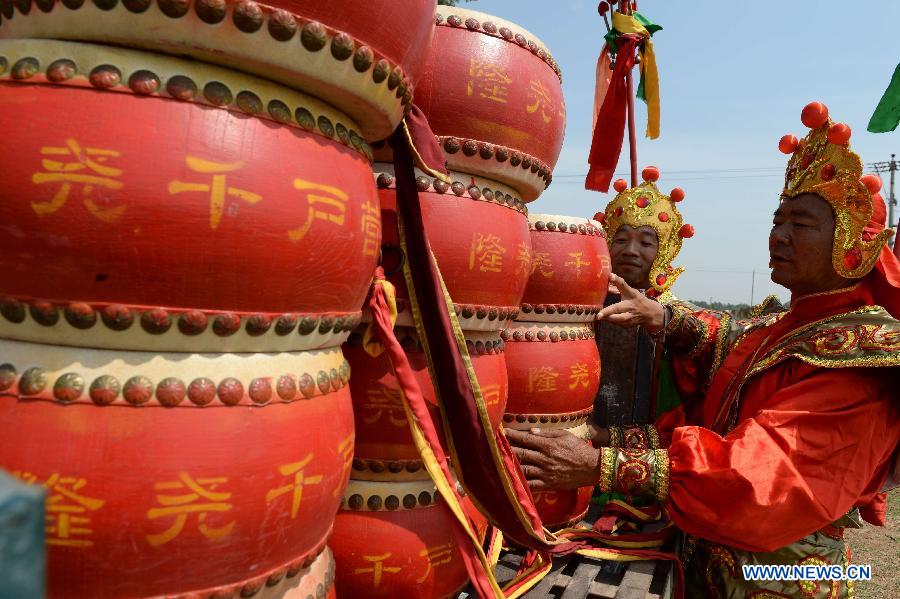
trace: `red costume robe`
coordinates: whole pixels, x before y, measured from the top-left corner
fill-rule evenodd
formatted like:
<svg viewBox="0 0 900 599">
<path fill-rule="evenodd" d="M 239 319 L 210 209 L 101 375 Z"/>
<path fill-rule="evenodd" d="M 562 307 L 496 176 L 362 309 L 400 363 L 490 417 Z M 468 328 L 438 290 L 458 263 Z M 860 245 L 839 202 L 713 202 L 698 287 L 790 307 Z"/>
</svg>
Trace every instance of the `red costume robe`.
<svg viewBox="0 0 900 599">
<path fill-rule="evenodd" d="M 850 596 L 851 591 L 844 582 L 746 582 L 739 566 L 752 563 L 819 564 L 846 564 L 850 556 L 842 539 L 843 529 L 861 515 L 876 523 L 883 523 L 883 497 L 878 494 L 887 476 L 900 431 L 900 323 L 875 305 L 866 280 L 848 289 L 796 299 L 789 311 L 734 323 L 727 313 L 702 310 L 675 302 L 666 333 L 666 347 L 676 355 L 676 379 L 686 405 L 668 414 L 656 425 L 662 449 L 604 449 L 601 454 L 601 487 L 631 495 L 652 494 L 665 503 L 673 520 L 689 536 L 685 553 L 688 596 L 755 597 L 803 596 L 826 597 Z"/>
</svg>

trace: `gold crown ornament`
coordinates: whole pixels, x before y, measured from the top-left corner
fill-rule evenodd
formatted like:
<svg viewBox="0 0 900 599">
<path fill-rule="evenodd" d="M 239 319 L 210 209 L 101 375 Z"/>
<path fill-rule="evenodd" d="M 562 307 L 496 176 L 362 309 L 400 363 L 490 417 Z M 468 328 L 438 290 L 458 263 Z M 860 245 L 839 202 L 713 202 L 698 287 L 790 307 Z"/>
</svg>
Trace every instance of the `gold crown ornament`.
<svg viewBox="0 0 900 599">
<path fill-rule="evenodd" d="M 671 288 L 680 274 L 684 272 L 684 268 L 672 266 L 672 262 L 680 251 L 683 239 L 694 236 L 694 229 L 692 225 L 683 223 L 682 216 L 675 205 L 685 198 L 684 190 L 677 188 L 673 189 L 668 196 L 658 189 L 655 182 L 659 179 L 660 171 L 656 166 L 648 166 L 642 170 L 643 183 L 635 187 L 629 189 L 626 181 L 622 179 L 616 180 L 613 185 L 618 194 L 606 207 L 605 212 L 595 214 L 595 219 L 603 225 L 610 243 L 621 225 L 628 225 L 635 228 L 643 226 L 650 226 L 656 231 L 658 239 L 658 251 L 650 271 L 649 279 L 650 287 L 647 291 L 648 296 L 659 297 Z"/>
<path fill-rule="evenodd" d="M 863 166 L 860 157 L 849 149 L 851 130 L 847 124 L 833 122 L 829 117 L 827 106 L 819 102 L 811 102 L 801 112 L 801 122 L 811 130 L 802 141 L 791 135 L 782 136 L 778 147 L 781 152 L 792 155 L 788 163 L 782 197 L 792 198 L 807 193 L 815 194 L 827 201 L 833 209 L 835 220 L 835 229 L 832 256 L 833 267 L 838 274 L 849 279 L 862 278 L 871 271 L 878 259 L 883 246 L 893 234 L 892 230 L 886 229 L 867 242 L 863 238 L 863 232 L 873 213 L 873 196 L 881 189 L 881 179 L 876 175 L 863 175 Z"/>
</svg>

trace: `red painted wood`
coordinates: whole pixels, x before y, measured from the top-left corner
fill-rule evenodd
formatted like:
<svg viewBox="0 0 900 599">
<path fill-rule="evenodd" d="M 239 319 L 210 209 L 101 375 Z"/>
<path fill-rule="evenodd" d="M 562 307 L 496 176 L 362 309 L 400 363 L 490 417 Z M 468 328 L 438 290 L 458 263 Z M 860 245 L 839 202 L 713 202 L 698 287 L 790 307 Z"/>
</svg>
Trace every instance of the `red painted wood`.
<svg viewBox="0 0 900 599">
<path fill-rule="evenodd" d="M 432 39 L 435 7 L 433 0 L 374 0 L 362 6 L 357 1 L 287 0 L 266 0 L 265 4 L 274 8 L 281 8 L 304 18 L 318 21 L 333 29 L 342 31 L 372 47 L 377 54 L 376 58 L 385 57 L 391 62 L 400 66 L 405 74 L 414 82 L 419 78 L 427 57 Z"/>
<path fill-rule="evenodd" d="M 558 222 L 559 217 L 532 214 L 530 218 L 538 228 L 532 227 L 532 273 L 525 291 L 522 302 L 530 304 L 565 304 L 588 305 L 602 307 L 607 293 L 611 265 L 607 241 L 604 236 L 569 232 L 553 231 L 546 228 L 539 230 L 543 223 Z M 567 224 L 576 220 L 565 216 Z M 584 223 L 590 222 L 584 218 Z"/>
<path fill-rule="evenodd" d="M 1 293 L 29 297 L 220 310 L 278 312 L 357 311 L 367 293 L 380 243 L 376 197 L 369 163 L 358 153 L 324 137 L 221 110 L 181 102 L 65 87 L 0 84 L 0 162 L 3 166 L 0 187 L 0 249 Z M 326 196 L 337 204 L 316 203 L 315 195 Z M 217 206 L 213 186 L 222 185 Z M 374 228 L 362 220 L 374 213 Z M 303 182 L 327 187 L 313 189 Z"/>
<path fill-rule="evenodd" d="M 332 545 L 337 563 L 336 585 L 338 597 L 376 599 L 439 599 L 453 597 L 468 582 L 468 576 L 450 527 L 457 526 L 446 506 L 439 504 L 430 507 L 390 512 L 366 512 L 340 511 L 336 519 Z M 380 578 L 376 581 L 374 569 L 377 563 L 381 563 Z M 478 516 L 477 525 L 483 536 L 484 520 Z"/>
<path fill-rule="evenodd" d="M 534 53 L 516 43 L 478 31 L 471 31 L 465 26 L 455 27 L 443 25 L 436 28 L 430 55 L 416 89 L 415 102 L 425 113 L 436 135 L 473 139 L 503 146 L 534 156 L 553 169 L 561 149 L 565 125 L 565 107 L 560 79 L 552 68 Z M 492 16 L 467 10 L 458 12 L 465 18 L 471 14 L 488 22 Z M 455 10 L 447 8 L 446 12 L 451 15 Z"/>
<path fill-rule="evenodd" d="M 593 492 L 593 487 L 583 487 L 573 490 L 558 490 L 533 493 L 534 502 L 544 526 L 554 528 L 574 524 L 573 520 L 579 520 L 587 512 Z"/>
<path fill-rule="evenodd" d="M 451 191 L 442 194 L 431 191 L 419 192 L 424 222 L 431 246 L 451 298 L 455 303 L 505 308 L 509 311 L 518 309 L 528 278 L 531 243 L 526 216 L 520 212 L 492 202 L 475 200 L 466 195 L 460 197 Z M 399 236 L 397 230 L 396 197 L 395 189 L 379 189 L 378 194 L 382 209 L 384 243 L 399 249 Z M 389 280 L 396 286 L 398 299 L 408 299 L 409 295 L 398 262 L 395 248 L 385 251 L 385 265 L 389 272 Z"/>
<path fill-rule="evenodd" d="M 356 423 L 356 443 L 354 457 L 358 459 L 389 460 L 420 460 L 420 455 L 413 442 L 403 407 L 398 385 L 389 360 L 385 353 L 375 359 L 366 353 L 362 347 L 348 343 L 343 346 L 344 354 L 351 367 L 350 386 L 354 404 L 354 415 Z M 471 352 L 472 363 L 486 401 L 492 426 L 499 425 L 507 400 L 507 377 L 506 358 L 503 353 L 479 354 Z M 437 433 L 443 440 L 443 431 L 440 425 L 441 419 L 424 352 L 420 349 L 407 349 L 406 352 L 426 400 L 438 425 Z"/>
<path fill-rule="evenodd" d="M 565 422 L 553 422 L 554 417 L 584 410 L 591 410 L 600 382 L 601 365 L 595 339 L 589 338 L 554 342 L 506 340 L 509 383 L 509 397 L 506 418 L 516 420 L 508 424 L 517 428 L 550 426 L 557 428 L 566 426 Z M 592 491 L 591 486 L 574 490 L 563 490 L 534 494 L 535 505 L 545 526 L 561 526 L 579 517 L 588 507 Z M 523 415 L 538 415 L 537 422 L 526 424 L 514 419 Z"/>
<path fill-rule="evenodd" d="M 591 408 L 599 386 L 601 366 L 598 349 L 593 338 L 553 342 L 506 340 L 506 354 L 509 383 L 509 398 L 506 411 L 513 414 L 550 414 L 571 413 Z"/>
<path fill-rule="evenodd" d="M 353 436 L 353 419 L 348 387 L 322 398 L 256 407 L 132 407 L 17 400 L 0 396 L 0 466 L 24 479 L 48 486 L 48 534 L 48 595 L 55 597 L 147 597 L 213 589 L 256 579 L 288 565 L 325 542 L 341 500 L 350 464 L 346 441 Z"/>
</svg>

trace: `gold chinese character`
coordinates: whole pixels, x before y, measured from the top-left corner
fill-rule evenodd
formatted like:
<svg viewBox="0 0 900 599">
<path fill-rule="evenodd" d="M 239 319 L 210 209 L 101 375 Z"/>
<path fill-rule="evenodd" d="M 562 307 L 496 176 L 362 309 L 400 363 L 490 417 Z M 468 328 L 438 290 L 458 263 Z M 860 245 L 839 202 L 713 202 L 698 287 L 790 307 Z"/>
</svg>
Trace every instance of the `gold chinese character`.
<svg viewBox="0 0 900 599">
<path fill-rule="evenodd" d="M 537 506 L 542 505 L 551 506 L 557 503 L 559 498 L 556 494 L 551 492 L 549 493 L 540 492 L 534 494 L 535 505 Z"/>
<path fill-rule="evenodd" d="M 311 228 L 314 220 L 318 219 L 339 225 L 343 225 L 345 221 L 346 205 L 349 198 L 348 194 L 339 188 L 307 181 L 298 178 L 293 181 L 294 188 L 301 191 L 306 191 L 308 209 L 305 221 L 301 226 L 288 232 L 290 239 L 295 242 L 302 240 Z"/>
<path fill-rule="evenodd" d="M 507 103 L 508 86 L 512 80 L 507 74 L 505 69 L 491 63 L 474 59 L 470 59 L 469 79 L 467 85 L 467 95 L 471 97 L 477 92 L 479 97 L 501 103 Z"/>
<path fill-rule="evenodd" d="M 587 365 L 581 362 L 578 362 L 570 367 L 569 380 L 569 390 L 574 389 L 580 385 L 586 389 L 589 385 L 589 370 Z"/>
<path fill-rule="evenodd" d="M 367 417 L 363 416 L 363 422 L 367 424 L 373 424 L 381 420 L 383 414 L 387 414 L 389 422 L 396 427 L 406 427 L 408 424 L 402 398 L 401 391 L 382 385 L 370 389 L 366 392 L 367 401 L 363 404 L 362 410 L 372 413 Z"/>
<path fill-rule="evenodd" d="M 582 260 L 583 252 L 571 252 L 567 255 L 569 255 L 572 259 L 566 262 L 565 266 L 569 267 L 573 267 L 575 271 L 576 279 L 580 278 L 580 271 L 582 267 L 588 267 L 592 264 L 590 262 Z"/>
<path fill-rule="evenodd" d="M 48 490 L 49 495 L 46 501 L 46 544 L 51 545 L 74 547 L 88 547 L 94 545 L 91 540 L 84 538 L 77 538 L 91 535 L 93 530 L 89 528 L 91 518 L 86 515 L 89 511 L 98 511 L 106 501 L 85 496 L 78 492 L 88 483 L 84 478 L 62 476 L 58 473 L 54 473 L 41 485 Z M 38 478 L 34 473 L 15 471 L 12 475 L 28 484 L 38 484 Z"/>
<path fill-rule="evenodd" d="M 538 272 L 545 278 L 554 278 L 554 272 L 552 263 L 549 252 L 534 252 L 532 257 L 531 274 Z"/>
<path fill-rule="evenodd" d="M 342 459 L 342 467 L 340 479 L 343 481 L 346 477 L 351 467 L 354 451 L 354 440 L 355 436 L 352 433 L 339 443 L 338 452 Z M 342 486 L 337 486 L 332 493 L 333 497 L 337 497 L 343 493 L 343 489 Z"/>
<path fill-rule="evenodd" d="M 475 232 L 473 235 L 473 239 L 470 250 L 469 270 L 475 270 L 476 264 L 481 272 L 501 272 L 503 255 L 508 251 L 503 246 L 499 237 L 490 234 L 486 235 Z"/>
<path fill-rule="evenodd" d="M 452 544 L 448 543 L 420 550 L 419 556 L 425 558 L 427 565 L 426 570 L 423 576 L 417 579 L 416 583 L 423 583 L 435 568 L 452 562 Z"/>
<path fill-rule="evenodd" d="M 362 205 L 363 212 L 361 219 L 361 229 L 364 236 L 363 255 L 372 256 L 377 256 L 379 249 L 381 238 L 381 224 L 378 206 L 368 201 Z"/>
<path fill-rule="evenodd" d="M 214 540 L 222 539 L 230 534 L 235 525 L 235 520 L 216 529 L 206 524 L 207 515 L 211 512 L 224 512 L 232 510 L 232 505 L 226 502 L 233 494 L 216 490 L 219 486 L 227 482 L 227 477 L 206 478 L 194 479 L 183 471 L 179 476 L 179 481 L 161 482 L 154 485 L 155 491 L 186 490 L 184 494 L 177 495 L 156 494 L 157 501 L 162 507 L 151 508 L 147 512 L 147 518 L 152 520 L 174 516 L 173 524 L 162 533 L 145 535 L 147 540 L 153 547 L 166 544 L 178 536 L 184 528 L 190 513 L 198 513 L 198 528 L 206 538 Z M 209 501 L 197 503 L 202 498 Z"/>
<path fill-rule="evenodd" d="M 323 479 L 323 475 L 305 476 L 304 469 L 313 460 L 313 454 L 311 453 L 300 461 L 279 466 L 278 470 L 282 475 L 287 476 L 293 475 L 293 482 L 277 488 L 268 491 L 266 495 L 266 503 L 270 503 L 280 496 L 289 492 L 293 492 L 291 507 L 291 518 L 296 518 L 301 503 L 304 486 L 320 484 Z"/>
<path fill-rule="evenodd" d="M 51 214 L 62 208 L 70 197 L 73 186 L 80 185 L 84 204 L 90 213 L 103 222 L 111 223 L 119 219 L 126 209 L 126 205 L 103 208 L 96 202 L 93 195 L 96 189 L 121 190 L 124 184 L 116 178 L 122 175 L 123 170 L 106 165 L 109 158 L 120 158 L 120 152 L 94 148 L 82 148 L 75 139 L 66 139 L 66 147 L 42 147 L 41 152 L 42 156 L 61 157 L 70 157 L 68 162 L 50 158 L 42 158 L 42 165 L 46 172 L 39 172 L 32 175 L 33 184 L 61 183 L 60 187 L 52 199 L 46 202 L 31 202 L 32 209 L 39 216 Z"/>
<path fill-rule="evenodd" d="M 601 266 L 601 268 L 597 275 L 597 278 L 602 278 L 605 272 L 607 275 L 611 270 L 611 261 L 609 255 L 602 255 L 598 254 L 597 259 Z"/>
<path fill-rule="evenodd" d="M 557 390 L 556 383 L 559 375 L 553 367 L 546 366 L 535 368 L 529 368 L 528 387 L 528 392 L 551 392 Z"/>
<path fill-rule="evenodd" d="M 525 107 L 529 114 L 533 114 L 539 111 L 544 122 L 549 123 L 554 115 L 557 111 L 553 103 L 549 90 L 541 81 L 530 81 L 530 90 L 527 98 L 532 102 Z"/>
<path fill-rule="evenodd" d="M 517 263 L 515 274 L 523 274 L 527 273 L 529 276 L 533 273 L 532 266 L 532 254 L 531 249 L 523 242 L 518 244 L 518 251 L 516 259 Z"/>
<path fill-rule="evenodd" d="M 481 388 L 482 395 L 486 406 L 499 405 L 501 398 L 501 387 L 498 383 L 493 385 L 488 385 Z"/>
<path fill-rule="evenodd" d="M 192 171 L 205 174 L 212 174 L 212 182 L 208 184 L 177 181 L 171 181 L 168 186 L 168 194 L 173 195 L 185 192 L 199 192 L 208 193 L 210 198 L 210 229 L 216 229 L 219 225 L 225 209 L 226 196 L 233 197 L 251 204 L 255 204 L 262 200 L 262 196 L 248 191 L 228 186 L 225 173 L 237 171 L 244 166 L 244 162 L 240 161 L 232 163 L 218 163 L 190 156 L 186 158 L 186 164 Z"/>
<path fill-rule="evenodd" d="M 383 574 L 388 573 L 393 574 L 398 573 L 403 569 L 398 566 L 390 567 L 383 564 L 392 554 L 390 552 L 383 555 L 377 556 L 363 556 L 364 560 L 373 564 L 372 568 L 358 568 L 354 570 L 354 575 L 372 573 L 373 575 L 373 584 L 374 588 L 378 588 L 381 583 Z"/>
</svg>

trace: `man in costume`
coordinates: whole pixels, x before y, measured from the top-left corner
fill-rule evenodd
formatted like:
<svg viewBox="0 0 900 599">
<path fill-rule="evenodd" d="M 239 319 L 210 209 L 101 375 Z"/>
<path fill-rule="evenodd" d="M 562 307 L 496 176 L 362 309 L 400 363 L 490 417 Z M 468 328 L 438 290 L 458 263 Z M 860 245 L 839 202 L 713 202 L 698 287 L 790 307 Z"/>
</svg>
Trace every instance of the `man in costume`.
<svg viewBox="0 0 900 599">
<path fill-rule="evenodd" d="M 885 245 L 890 237 L 878 177 L 862 176 L 862 160 L 849 149 L 849 126 L 831 121 L 823 104 L 813 103 L 804 108 L 802 120 L 811 130 L 803 141 L 786 135 L 778 146 L 791 156 L 769 240 L 773 280 L 791 290 L 790 310 L 737 322 L 728 313 L 695 309 L 678 301 L 663 307 L 614 277 L 624 301 L 603 310 L 602 318 L 624 325 L 639 325 L 663 339 L 676 360 L 676 382 L 689 409 L 670 412 L 645 434 L 624 436 L 616 428 L 595 430 L 594 449 L 556 432 L 508 433 L 532 489 L 566 488 L 591 484 L 632 497 L 653 497 L 664 503 L 673 522 L 688 535 L 683 555 L 688 596 L 849 598 L 854 592 L 848 581 L 745 581 L 742 564 L 847 565 L 850 551 L 843 539 L 844 528 L 860 526 L 862 519 L 883 526 L 886 482 L 900 435 L 900 263 Z"/>
<path fill-rule="evenodd" d="M 693 236 L 694 231 L 692 225 L 684 224 L 676 204 L 684 199 L 684 191 L 677 187 L 667 196 L 655 186 L 660 172 L 656 167 L 646 167 L 643 172 L 643 183 L 628 190 L 626 181 L 620 179 L 614 182 L 614 187 L 619 193 L 595 219 L 601 222 L 606 232 L 610 252 L 612 272 L 621 277 L 633 288 L 644 290 L 648 297 L 665 298 L 670 296 L 670 289 L 684 269 L 672 267 L 672 263 L 680 251 L 683 239 Z M 678 404 L 677 394 L 671 384 L 670 365 L 662 359 L 662 346 L 639 328 L 623 329 L 610 323 L 596 322 L 596 339 L 604 367 L 594 409 L 593 422 L 603 426 L 652 422 L 658 414 Z M 619 301 L 620 296 L 611 290 L 606 301 L 607 307 Z"/>
</svg>

